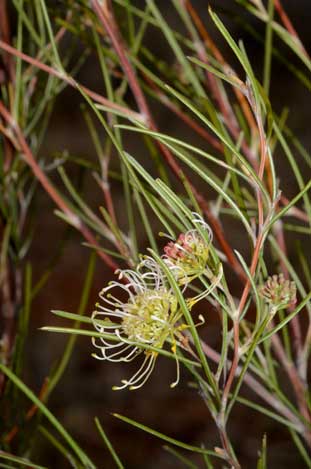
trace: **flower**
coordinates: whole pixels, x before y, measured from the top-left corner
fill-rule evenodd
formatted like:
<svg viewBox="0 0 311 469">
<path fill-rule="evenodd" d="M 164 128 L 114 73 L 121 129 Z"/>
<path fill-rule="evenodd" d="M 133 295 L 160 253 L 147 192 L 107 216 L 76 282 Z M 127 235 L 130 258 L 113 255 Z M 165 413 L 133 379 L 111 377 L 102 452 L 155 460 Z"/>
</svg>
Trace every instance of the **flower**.
<svg viewBox="0 0 311 469">
<path fill-rule="evenodd" d="M 179 310 L 176 298 L 170 289 L 166 287 L 165 280 L 159 267 L 152 258 L 146 257 L 135 271 L 131 270 L 119 271 L 119 279 L 123 279 L 126 283 L 113 281 L 101 291 L 100 296 L 104 304 L 97 304 L 92 317 L 95 329 L 103 336 L 93 339 L 93 344 L 99 350 L 99 354 L 94 354 L 94 358 L 116 362 L 130 362 L 143 352 L 145 356 L 141 366 L 129 380 L 122 380 L 122 385 L 113 388 L 118 389 L 126 388 L 135 389 L 143 386 L 152 373 L 158 353 L 151 348 L 161 349 L 167 340 L 171 341 L 173 351 L 176 356 L 178 376 L 176 382 L 172 385 L 176 385 L 179 379 L 179 370 L 176 349 L 177 342 L 176 338 L 182 326 L 176 324 L 182 316 Z M 116 288 L 127 295 L 126 302 L 112 295 L 111 290 Z"/>
<path fill-rule="evenodd" d="M 195 278 L 207 272 L 207 264 L 210 251 L 210 245 L 212 241 L 212 233 L 208 224 L 204 221 L 200 215 L 194 213 L 194 219 L 191 221 L 201 227 L 199 229 L 195 228 L 179 235 L 176 241 L 170 241 L 164 248 L 163 260 L 174 275 L 180 285 L 185 285 L 192 281 Z"/>
<path fill-rule="evenodd" d="M 268 278 L 264 285 L 260 288 L 259 292 L 266 302 L 274 307 L 274 309 L 283 309 L 291 306 L 296 303 L 296 287 L 295 282 L 285 279 L 284 275 L 281 273 L 279 274 L 268 277 Z"/>
</svg>

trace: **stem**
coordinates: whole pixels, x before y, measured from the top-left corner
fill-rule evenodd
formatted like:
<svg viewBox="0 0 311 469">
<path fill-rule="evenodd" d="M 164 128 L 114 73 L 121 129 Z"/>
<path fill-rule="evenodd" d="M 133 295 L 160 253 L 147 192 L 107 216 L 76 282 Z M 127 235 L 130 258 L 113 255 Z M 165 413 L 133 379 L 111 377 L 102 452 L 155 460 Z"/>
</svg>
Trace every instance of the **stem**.
<svg viewBox="0 0 311 469">
<path fill-rule="evenodd" d="M 44 71 L 49 74 L 54 76 L 60 79 L 76 89 L 80 89 L 87 95 L 95 101 L 113 111 L 117 111 L 126 116 L 139 121 L 143 120 L 141 115 L 129 109 L 112 102 L 95 92 L 80 84 L 75 80 L 71 77 L 41 62 L 37 59 L 31 57 L 24 53 L 19 51 L 5 42 L 0 39 L 0 49 L 2 49 L 17 57 L 19 57 L 26 62 Z"/>
<path fill-rule="evenodd" d="M 274 0 L 274 4 L 283 24 L 287 30 L 296 40 L 300 46 L 302 51 L 306 56 L 306 57 L 310 59 L 310 57 L 308 53 L 302 43 L 297 32 L 285 11 L 282 5 L 281 0 Z"/>
<path fill-rule="evenodd" d="M 301 380 L 295 367 L 292 362 L 289 361 L 284 351 L 281 343 L 278 337 L 275 335 L 272 339 L 272 343 L 276 354 L 278 358 L 281 362 L 292 384 L 297 400 L 299 410 L 302 416 L 307 424 L 304 434 L 305 441 L 311 449 L 311 426 L 310 428 L 311 418 L 310 413 L 308 407 L 307 399 L 306 395 L 307 391 L 304 384 Z"/>
<path fill-rule="evenodd" d="M 218 62 L 222 65 L 225 71 L 229 71 L 234 73 L 231 67 L 226 62 L 223 56 L 208 33 L 200 17 L 192 5 L 190 0 L 185 0 L 187 8 L 192 18 L 195 25 L 203 40 L 206 45 L 211 51 L 215 57 Z M 241 93 L 242 92 L 235 87 L 233 89 L 235 93 L 240 104 L 247 121 L 252 131 L 255 135 L 257 132 L 256 123 L 250 109 L 245 96 Z"/>
<path fill-rule="evenodd" d="M 291 410 L 286 407 L 277 397 L 272 394 L 247 371 L 245 372 L 244 379 L 244 383 L 258 396 L 267 403 L 279 413 L 289 420 L 296 426 L 299 433 L 303 434 L 305 429 L 300 420 L 293 414 Z M 221 358 L 220 354 L 207 345 L 205 342 L 201 341 L 202 343 L 202 347 L 206 356 L 216 363 L 220 363 L 219 362 Z M 242 369 L 239 365 L 236 370 L 236 376 L 240 376 L 239 375 Z M 228 366 L 232 365 L 228 359 Z"/>
<path fill-rule="evenodd" d="M 77 339 L 77 335 L 71 335 L 68 340 L 60 360 L 57 367 L 51 377 L 49 381 L 47 391 L 44 397 L 44 402 L 48 398 L 55 388 L 62 377 L 68 365 L 70 359 Z M 94 275 L 96 260 L 95 254 L 93 251 L 90 256 L 85 278 L 84 284 L 82 292 L 79 306 L 77 314 L 83 316 L 85 313 L 90 294 L 90 291 Z M 78 329 L 82 322 L 77 319 L 73 325 L 74 328 Z"/>
<path fill-rule="evenodd" d="M 97 0 L 92 0 L 92 5 L 109 36 L 114 47 L 118 55 L 122 67 L 127 76 L 131 89 L 141 113 L 144 117 L 150 129 L 157 132 L 158 130 L 144 95 L 142 91 L 135 72 L 128 58 L 125 45 L 120 34 L 111 9 L 108 10 L 108 2 L 101 6 Z M 227 242 L 220 224 L 212 214 L 204 197 L 197 190 L 186 177 L 183 171 L 171 153 L 161 142 L 157 141 L 157 145 L 176 177 L 182 182 L 186 179 L 203 211 L 206 215 L 222 248 L 227 256 L 228 262 L 243 282 L 245 279 L 245 274 L 236 258 L 234 253 L 229 243 Z"/>
<path fill-rule="evenodd" d="M 17 434 L 21 428 L 17 425 L 15 425 L 5 436 L 3 441 L 10 444 Z M 38 399 L 43 402 L 44 399 L 46 395 L 48 386 L 48 378 L 46 378 L 43 383 L 39 392 Z M 38 406 L 36 404 L 32 404 L 28 411 L 27 412 L 25 417 L 25 421 L 29 421 L 36 414 L 38 410 Z"/>
<path fill-rule="evenodd" d="M 222 143 L 221 143 L 202 127 L 194 120 L 187 114 L 185 113 L 160 90 L 154 83 L 151 79 L 144 74 L 144 79 L 150 86 L 160 102 L 169 109 L 183 121 L 187 126 L 191 128 L 218 151 L 223 152 L 224 147 Z"/>
<path fill-rule="evenodd" d="M 1 0 L 0 5 L 0 36 L 5 42 L 10 43 L 10 25 L 8 15 L 7 0 Z M 3 60 L 6 67 L 7 72 L 9 76 L 9 81 L 14 83 L 15 75 L 15 70 L 13 62 L 12 62 L 10 54 L 6 53 L 3 56 Z"/>
<path fill-rule="evenodd" d="M 266 95 L 269 96 L 270 83 L 271 69 L 272 47 L 272 42 L 273 30 L 272 25 L 274 9 L 274 5 L 273 0 L 268 0 L 268 13 L 269 17 L 266 25 L 265 46 L 264 65 L 263 84 Z"/>
<path fill-rule="evenodd" d="M 226 431 L 222 424 L 218 424 L 218 429 L 222 443 L 222 445 L 226 453 L 226 458 L 231 467 L 235 469 L 241 469 L 241 467 L 234 453 L 229 439 Z"/>
<path fill-rule="evenodd" d="M 297 316 L 292 319 L 290 323 L 294 338 L 294 346 L 296 350 L 296 357 L 298 361 L 302 355 L 302 334 L 300 324 Z M 276 239 L 280 248 L 284 254 L 285 258 L 287 255 L 287 251 L 284 234 L 283 225 L 282 221 L 278 220 L 274 226 L 276 234 Z M 285 263 L 281 258 L 280 265 L 281 269 L 286 279 L 289 279 L 289 273 Z M 290 307 L 290 312 L 294 310 L 294 306 Z"/>
<path fill-rule="evenodd" d="M 0 114 L 8 123 L 11 126 L 24 157 L 25 162 L 29 165 L 33 173 L 47 193 L 63 213 L 67 215 L 71 223 L 76 229 L 80 231 L 84 238 L 91 244 L 99 248 L 99 246 L 95 237 L 91 232 L 81 221 L 75 213 L 73 212 L 53 186 L 48 178 L 38 164 L 30 148 L 27 143 L 21 130 L 1 101 L 0 102 Z M 97 250 L 98 254 L 114 272 L 118 267 L 114 260 L 107 254 L 100 250 Z"/>
</svg>

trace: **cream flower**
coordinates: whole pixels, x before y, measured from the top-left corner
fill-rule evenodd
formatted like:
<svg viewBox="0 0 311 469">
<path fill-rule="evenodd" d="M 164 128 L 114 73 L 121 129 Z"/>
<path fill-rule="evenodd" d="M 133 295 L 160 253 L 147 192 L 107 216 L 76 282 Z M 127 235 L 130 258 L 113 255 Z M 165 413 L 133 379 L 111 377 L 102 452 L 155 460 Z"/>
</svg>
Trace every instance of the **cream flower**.
<svg viewBox="0 0 311 469">
<path fill-rule="evenodd" d="M 177 300 L 171 290 L 166 287 L 165 280 L 159 267 L 152 258 L 147 257 L 141 262 L 136 271 L 129 270 L 119 271 L 119 279 L 124 281 L 124 283 L 113 281 L 100 292 L 100 297 L 104 304 L 98 303 L 92 317 L 95 329 L 104 336 L 99 338 L 93 338 L 93 344 L 98 349 L 98 353 L 93 355 L 96 359 L 107 360 L 114 362 L 130 362 L 143 353 L 144 359 L 139 369 L 129 380 L 122 380 L 122 385 L 113 388 L 118 389 L 126 388 L 137 389 L 144 384 L 152 373 L 158 353 L 148 347 L 161 349 L 167 340 L 171 342 L 173 351 L 176 356 L 178 377 L 174 385 L 178 383 L 179 369 L 176 351 L 177 339 L 182 326 L 178 326 L 177 324 L 182 315 L 178 308 Z M 113 289 L 119 290 L 119 294 L 127 297 L 125 301 L 112 294 Z"/>
<path fill-rule="evenodd" d="M 163 260 L 171 271 L 180 285 L 185 285 L 192 281 L 195 278 L 207 272 L 207 264 L 210 253 L 210 245 L 212 241 L 212 233 L 208 224 L 203 220 L 201 216 L 194 212 L 193 224 L 198 226 L 198 228 L 192 229 L 184 233 L 180 234 L 176 241 L 170 241 L 164 248 Z"/>
<path fill-rule="evenodd" d="M 266 302 L 276 309 L 283 309 L 296 304 L 296 286 L 295 282 L 285 279 L 284 275 L 281 273 L 268 278 L 264 285 L 260 288 L 259 292 Z"/>
</svg>

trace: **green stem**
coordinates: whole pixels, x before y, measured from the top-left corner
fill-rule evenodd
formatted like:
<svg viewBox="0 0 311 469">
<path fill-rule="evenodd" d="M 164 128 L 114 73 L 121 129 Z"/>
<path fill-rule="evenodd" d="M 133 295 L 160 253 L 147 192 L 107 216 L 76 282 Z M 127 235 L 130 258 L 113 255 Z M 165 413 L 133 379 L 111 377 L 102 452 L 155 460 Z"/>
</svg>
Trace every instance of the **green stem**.
<svg viewBox="0 0 311 469">
<path fill-rule="evenodd" d="M 264 66 L 263 85 L 267 96 L 269 96 L 270 81 L 271 73 L 271 68 L 272 46 L 273 31 L 272 24 L 274 12 L 274 0 L 269 0 L 268 7 L 268 13 L 269 17 L 266 26 L 265 47 Z"/>
<path fill-rule="evenodd" d="M 61 359 L 50 380 L 47 391 L 46 396 L 46 400 L 52 392 L 60 380 L 64 373 L 67 367 L 75 345 L 78 336 L 73 334 L 72 334 L 68 340 L 63 354 Z M 78 311 L 78 315 L 83 315 L 85 312 L 89 297 L 96 264 L 96 256 L 95 252 L 92 252 L 89 261 L 82 293 Z M 73 327 L 79 329 L 81 322 L 80 320 L 76 320 Z"/>
</svg>

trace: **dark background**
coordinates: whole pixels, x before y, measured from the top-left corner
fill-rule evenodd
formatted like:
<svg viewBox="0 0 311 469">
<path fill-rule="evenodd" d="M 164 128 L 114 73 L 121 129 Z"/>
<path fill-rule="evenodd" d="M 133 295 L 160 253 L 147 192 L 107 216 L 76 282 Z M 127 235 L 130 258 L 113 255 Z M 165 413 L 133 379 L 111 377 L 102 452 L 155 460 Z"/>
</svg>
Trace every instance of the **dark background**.
<svg viewBox="0 0 311 469">
<path fill-rule="evenodd" d="M 49 405 L 68 430 L 101 468 L 109 469 L 115 467 L 95 428 L 93 417 L 98 416 L 127 469 L 173 469 L 185 467 L 164 450 L 160 441 L 115 419 L 110 413 L 116 412 L 126 415 L 177 439 L 199 445 L 203 440 L 209 448 L 219 444 L 216 430 L 208 411 L 198 394 L 188 384 L 189 376 L 183 371 L 180 385 L 172 391 L 169 386 L 175 375 L 175 364 L 160 358 L 150 380 L 141 390 L 114 392 L 111 387 L 129 374 L 128 366 L 116 365 L 91 359 L 92 348 L 91 341 L 81 337 L 77 342 L 68 370 L 51 397 Z M 63 336 L 40 331 L 41 326 L 63 324 L 49 312 L 55 308 L 76 313 L 90 251 L 81 245 L 81 237 L 73 233 L 64 248 L 63 254 L 49 281 L 33 304 L 31 328 L 28 338 L 26 352 L 27 372 L 26 381 L 34 390 L 38 391 L 51 366 L 60 357 L 66 340 Z M 268 467 L 275 469 L 280 468 L 305 467 L 291 444 L 289 434 L 273 422 L 241 406 L 237 405 L 232 415 L 229 430 L 233 444 L 244 467 L 254 468 L 263 433 L 268 433 Z M 75 155 L 95 159 L 94 149 L 80 111 L 81 97 L 73 90 L 68 87 L 57 101 L 41 151 L 42 157 L 48 159 L 57 152 L 67 149 Z M 310 102 L 306 91 L 284 67 L 274 63 L 272 70 L 271 100 L 275 110 L 279 113 L 284 105 L 289 106 L 291 112 L 289 121 L 293 130 L 306 146 L 310 148 Z M 38 278 L 46 268 L 64 232 L 64 224 L 52 213 L 54 206 L 43 192 L 37 207 L 38 215 L 30 259 L 34 267 L 34 278 Z M 306 48 L 310 50 L 311 34 L 311 0 L 284 1 L 283 4 L 300 34 Z M 263 49 L 245 31 L 234 23 L 226 22 L 235 38 L 243 38 L 250 58 L 258 76 L 262 77 Z M 103 91 L 102 79 L 98 72 L 94 59 L 89 59 L 79 74 L 79 80 L 94 90 Z M 99 291 L 113 276 L 99 259 L 87 314 L 92 312 Z M 161 108 L 155 108 L 160 128 L 168 133 L 177 135 L 184 130 L 167 110 Z M 40 444 L 41 462 L 49 467 L 65 468 L 70 466 L 53 450 L 49 450 L 42 438 Z M 282 171 L 282 183 L 289 198 L 296 192 L 297 188 L 280 157 L 277 165 Z M 159 39 L 148 33 L 148 40 L 154 50 L 168 61 L 171 56 L 164 38 Z M 95 211 L 103 203 L 102 194 L 90 183 L 85 188 L 85 196 Z M 168 1 L 158 1 L 157 5 L 172 25 L 176 20 L 176 14 Z M 113 189 L 120 219 L 124 210 L 121 192 L 117 186 Z M 194 5 L 200 10 L 202 18 L 208 25 L 207 2 L 194 0 Z M 128 145 L 138 158 L 143 158 L 140 147 L 130 135 Z M 231 1 L 214 2 L 217 6 L 233 8 L 239 15 L 242 10 Z M 232 227 L 232 242 L 236 248 L 239 244 L 239 233 Z M 264 29 L 260 22 L 250 17 L 250 21 L 264 34 Z M 143 235 L 140 241 L 140 249 L 143 253 L 148 243 Z M 202 457 L 190 456 L 199 467 L 203 467 Z M 222 43 L 222 52 L 231 56 L 226 46 Z M 213 337 L 213 325 L 206 335 Z"/>
</svg>

